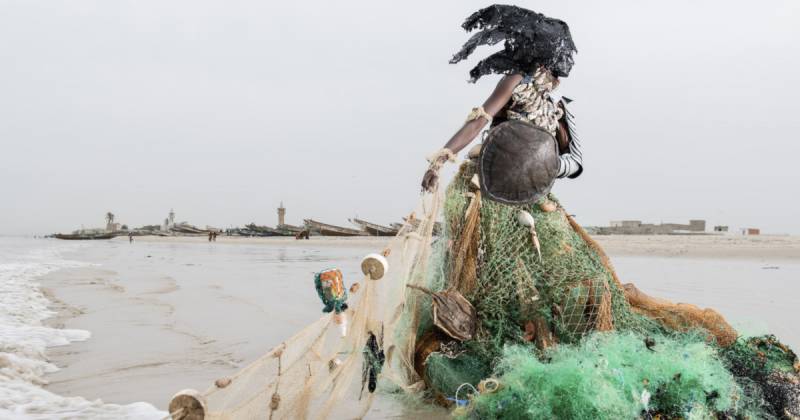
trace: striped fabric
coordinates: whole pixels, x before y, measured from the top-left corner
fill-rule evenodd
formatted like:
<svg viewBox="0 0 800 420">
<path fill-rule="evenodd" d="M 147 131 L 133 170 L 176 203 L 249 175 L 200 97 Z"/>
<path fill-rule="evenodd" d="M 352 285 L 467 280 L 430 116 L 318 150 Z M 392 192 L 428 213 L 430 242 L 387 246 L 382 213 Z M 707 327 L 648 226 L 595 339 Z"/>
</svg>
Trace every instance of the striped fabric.
<svg viewBox="0 0 800 420">
<path fill-rule="evenodd" d="M 574 179 L 581 175 L 583 168 L 582 152 L 580 143 L 574 125 L 574 115 L 568 110 L 566 106 L 571 100 L 565 97 L 560 100 L 560 104 L 563 108 L 565 112 L 563 118 L 565 122 L 569 136 L 569 152 L 560 155 L 560 165 L 558 178 L 569 178 Z"/>
</svg>

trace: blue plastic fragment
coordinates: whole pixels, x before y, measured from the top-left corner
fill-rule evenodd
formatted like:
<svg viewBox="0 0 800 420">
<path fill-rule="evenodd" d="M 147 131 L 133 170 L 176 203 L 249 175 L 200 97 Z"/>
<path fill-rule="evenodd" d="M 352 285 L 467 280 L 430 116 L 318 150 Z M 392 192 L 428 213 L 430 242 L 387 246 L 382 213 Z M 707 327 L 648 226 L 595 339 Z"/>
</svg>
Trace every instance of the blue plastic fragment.
<svg viewBox="0 0 800 420">
<path fill-rule="evenodd" d="M 454 398 L 447 397 L 446 400 L 455 402 L 458 407 L 463 407 L 468 405 L 468 400 L 462 400 Z"/>
</svg>

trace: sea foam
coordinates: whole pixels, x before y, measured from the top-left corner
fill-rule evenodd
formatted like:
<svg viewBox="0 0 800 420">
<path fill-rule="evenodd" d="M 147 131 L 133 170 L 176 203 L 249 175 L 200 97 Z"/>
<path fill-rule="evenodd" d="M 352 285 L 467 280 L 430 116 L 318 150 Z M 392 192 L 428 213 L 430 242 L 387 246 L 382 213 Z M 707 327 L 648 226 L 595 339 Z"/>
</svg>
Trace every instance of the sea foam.
<svg viewBox="0 0 800 420">
<path fill-rule="evenodd" d="M 59 269 L 84 266 L 89 264 L 62 259 L 62 254 L 82 246 L 76 244 L 3 238 L 0 248 L 0 419 L 162 419 L 168 414 L 143 401 L 127 405 L 105 404 L 100 399 L 91 401 L 81 397 L 63 397 L 41 388 L 48 383 L 44 376 L 59 369 L 47 361 L 46 348 L 90 339 L 90 332 L 83 330 L 49 328 L 41 322 L 55 314 L 49 307 L 51 303 L 42 293 L 36 281 L 38 277 Z"/>
</svg>

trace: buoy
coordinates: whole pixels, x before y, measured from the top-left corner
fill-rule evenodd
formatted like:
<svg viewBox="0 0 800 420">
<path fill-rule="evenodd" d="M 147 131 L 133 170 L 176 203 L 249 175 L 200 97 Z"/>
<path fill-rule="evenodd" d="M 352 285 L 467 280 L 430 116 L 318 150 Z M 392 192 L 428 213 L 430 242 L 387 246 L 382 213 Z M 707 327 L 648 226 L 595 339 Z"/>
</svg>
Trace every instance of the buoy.
<svg viewBox="0 0 800 420">
<path fill-rule="evenodd" d="M 226 377 L 224 378 L 220 378 L 215 381 L 215 386 L 218 388 L 224 388 L 228 386 L 232 382 L 231 378 Z"/>
<path fill-rule="evenodd" d="M 329 371 L 332 372 L 337 368 L 343 364 L 343 362 L 337 358 L 333 358 L 328 362 Z"/>
<path fill-rule="evenodd" d="M 382 278 L 388 270 L 388 260 L 381 254 L 374 253 L 366 256 L 361 263 L 361 268 L 364 275 L 368 275 L 373 280 L 378 280 Z"/>
<path fill-rule="evenodd" d="M 169 411 L 173 420 L 203 420 L 207 409 L 205 398 L 198 391 L 191 389 L 184 389 L 175 394 L 171 400 L 169 406 Z"/>
<path fill-rule="evenodd" d="M 481 381 L 478 385 L 478 389 L 481 394 L 491 394 L 497 392 L 502 386 L 498 380 L 494 378 L 488 378 Z"/>
</svg>

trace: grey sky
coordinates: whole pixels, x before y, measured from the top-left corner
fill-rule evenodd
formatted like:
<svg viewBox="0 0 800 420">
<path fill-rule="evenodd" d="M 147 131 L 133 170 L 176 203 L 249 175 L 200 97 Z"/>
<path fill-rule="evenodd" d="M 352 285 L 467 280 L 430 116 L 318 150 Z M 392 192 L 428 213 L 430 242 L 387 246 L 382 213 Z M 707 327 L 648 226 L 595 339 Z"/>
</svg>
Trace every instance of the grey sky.
<svg viewBox="0 0 800 420">
<path fill-rule="evenodd" d="M 492 89 L 498 77 L 486 77 L 474 85 L 465 83 L 472 61 L 449 66 L 448 59 L 468 37 L 458 26 L 469 13 L 490 3 L 460 0 L 416 1 L 115 1 L 0 0 L 0 233 L 46 233 L 102 225 L 105 211 L 115 211 L 120 221 L 136 226 L 161 222 L 172 207 L 180 220 L 223 227 L 248 223 L 275 224 L 275 208 L 282 199 L 292 224 L 307 216 L 342 225 L 353 215 L 383 223 L 395 221 L 414 207 L 427 155 L 439 148 Z M 587 169 L 579 180 L 557 182 L 554 191 L 583 224 L 605 224 L 611 219 L 634 218 L 657 222 L 705 218 L 711 223 L 760 227 L 768 232 L 800 233 L 797 211 L 798 101 L 800 97 L 800 10 L 799 1 L 552 1 L 514 3 L 568 21 L 579 50 L 574 70 L 558 92 L 573 98 Z"/>
</svg>

